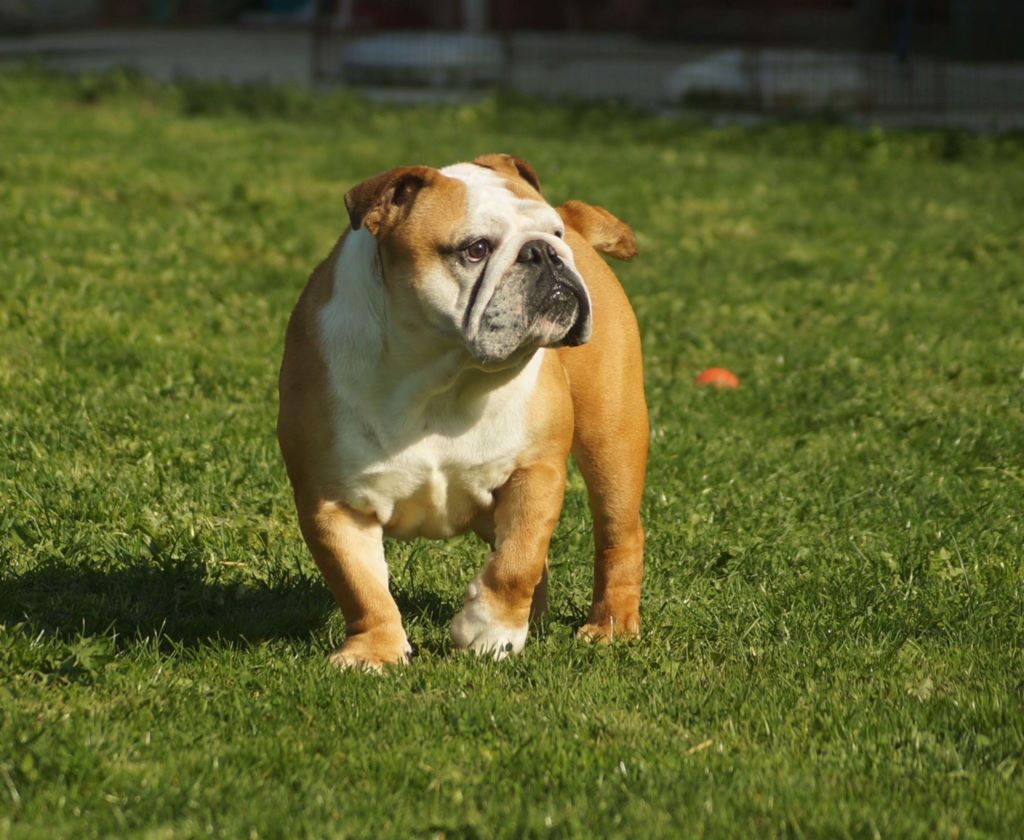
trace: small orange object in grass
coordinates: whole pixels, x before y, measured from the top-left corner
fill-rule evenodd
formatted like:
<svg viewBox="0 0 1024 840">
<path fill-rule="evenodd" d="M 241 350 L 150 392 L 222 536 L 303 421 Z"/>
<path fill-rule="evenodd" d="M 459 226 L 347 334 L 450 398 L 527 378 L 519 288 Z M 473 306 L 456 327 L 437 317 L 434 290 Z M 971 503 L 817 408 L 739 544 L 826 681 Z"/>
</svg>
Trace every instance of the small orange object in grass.
<svg viewBox="0 0 1024 840">
<path fill-rule="evenodd" d="M 729 370 L 722 368 L 709 368 L 700 373 L 695 380 L 697 385 L 719 388 L 723 388 L 734 389 L 740 387 L 740 382 L 737 376 Z"/>
</svg>

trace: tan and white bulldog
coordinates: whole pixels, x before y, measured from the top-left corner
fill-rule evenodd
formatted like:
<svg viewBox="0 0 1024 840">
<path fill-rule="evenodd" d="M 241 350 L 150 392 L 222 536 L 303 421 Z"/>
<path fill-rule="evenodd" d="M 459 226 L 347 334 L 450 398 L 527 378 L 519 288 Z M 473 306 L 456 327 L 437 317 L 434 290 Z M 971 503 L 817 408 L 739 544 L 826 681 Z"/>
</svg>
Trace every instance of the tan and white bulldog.
<svg viewBox="0 0 1024 840">
<path fill-rule="evenodd" d="M 545 609 L 548 547 L 563 504 L 568 456 L 572 451 L 586 481 L 595 528 L 596 558 L 592 608 L 581 637 L 600 640 L 638 635 L 644 540 L 640 514 L 649 436 L 638 326 L 624 290 L 594 248 L 626 260 L 636 253 L 631 229 L 605 210 L 572 200 L 555 210 L 542 198 L 537 174 L 527 163 L 507 155 L 490 155 L 439 170 L 423 166 L 397 168 L 368 179 L 345 195 L 351 226 L 312 275 L 289 322 L 280 381 L 279 440 L 295 495 L 301 531 L 346 620 L 347 638 L 329 659 L 338 666 L 378 667 L 406 661 L 411 651 L 389 585 L 382 538 L 445 538 L 472 530 L 490 544 L 492 551 L 452 624 L 455 645 L 500 658 L 523 649 L 531 614 Z"/>
</svg>

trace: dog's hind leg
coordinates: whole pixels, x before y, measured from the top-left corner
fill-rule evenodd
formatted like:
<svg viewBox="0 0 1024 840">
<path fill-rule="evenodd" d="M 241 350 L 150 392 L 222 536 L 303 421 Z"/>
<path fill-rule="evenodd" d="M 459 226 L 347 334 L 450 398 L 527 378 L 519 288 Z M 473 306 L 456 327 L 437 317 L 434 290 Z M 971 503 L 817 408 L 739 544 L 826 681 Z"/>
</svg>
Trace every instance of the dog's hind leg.
<svg viewBox="0 0 1024 840">
<path fill-rule="evenodd" d="M 609 426 L 595 429 L 586 424 L 578 432 L 573 451 L 587 485 L 589 501 L 594 521 L 595 549 L 595 572 L 592 604 L 587 622 L 580 630 L 580 636 L 587 639 L 606 641 L 619 637 L 634 637 L 640 634 L 640 599 L 644 568 L 644 533 L 640 515 L 648 441 L 646 407 L 631 417 L 609 418 Z"/>
<path fill-rule="evenodd" d="M 588 619 L 580 631 L 581 637 L 597 640 L 636 636 L 640 630 L 639 602 L 644 571 L 644 532 L 640 516 L 649 444 L 648 414 L 644 392 L 640 336 L 636 319 L 620 284 L 604 262 L 575 243 L 574 235 L 568 236 L 592 294 L 595 333 L 589 344 L 558 351 L 569 377 L 574 409 L 574 440 L 572 450 L 586 482 L 594 524 L 596 554 L 593 599 Z"/>
</svg>

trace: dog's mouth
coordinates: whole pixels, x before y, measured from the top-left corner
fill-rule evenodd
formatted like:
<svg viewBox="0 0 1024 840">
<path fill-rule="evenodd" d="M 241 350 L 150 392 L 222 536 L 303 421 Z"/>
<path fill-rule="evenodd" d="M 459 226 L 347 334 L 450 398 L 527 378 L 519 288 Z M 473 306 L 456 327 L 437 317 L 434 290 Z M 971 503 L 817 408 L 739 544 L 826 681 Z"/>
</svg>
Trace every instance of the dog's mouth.
<svg viewBox="0 0 1024 840">
<path fill-rule="evenodd" d="M 546 318 L 559 327 L 568 326 L 567 330 L 560 339 L 546 346 L 558 347 L 565 346 L 578 346 L 589 340 L 592 329 L 589 301 L 575 284 L 556 277 L 545 297 L 543 309 Z"/>
<path fill-rule="evenodd" d="M 466 345 L 477 362 L 492 365 L 508 360 L 528 357 L 536 349 L 576 346 L 587 342 L 593 333 L 590 297 L 583 280 L 572 265 L 571 257 L 564 256 L 554 244 L 541 238 L 522 243 L 514 263 L 505 265 L 500 275 L 488 274 L 486 283 L 476 283 L 469 296 L 469 305 L 463 324 Z"/>
<path fill-rule="evenodd" d="M 582 345 L 592 336 L 592 323 L 590 302 L 580 280 L 548 275 L 531 284 L 527 291 L 500 290 L 494 296 L 481 317 L 478 330 L 469 344 L 471 354 L 489 369 L 495 365 L 524 359 L 538 349 Z"/>
</svg>

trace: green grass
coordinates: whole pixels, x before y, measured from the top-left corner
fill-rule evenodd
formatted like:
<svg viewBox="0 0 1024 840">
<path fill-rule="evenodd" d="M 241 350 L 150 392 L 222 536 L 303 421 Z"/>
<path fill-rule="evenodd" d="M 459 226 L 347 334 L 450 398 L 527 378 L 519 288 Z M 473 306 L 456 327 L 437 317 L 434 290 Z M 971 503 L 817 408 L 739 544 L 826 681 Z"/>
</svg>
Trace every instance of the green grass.
<svg viewBox="0 0 1024 840">
<path fill-rule="evenodd" d="M 121 75 L 74 81 L 21 70 L 0 76 L 0 837 L 337 837 L 1020 836 L 1024 810 L 1024 140 L 943 133 L 858 132 L 827 123 L 720 129 L 644 118 L 622 110 L 558 107 L 501 99 L 464 107 L 394 110 L 334 96 L 195 85 L 163 86 Z M 576 197 L 607 206 L 635 226 L 642 256 L 618 269 L 642 322 L 654 437 L 647 496 L 648 560 L 643 641 L 600 649 L 572 639 L 589 603 L 591 537 L 581 479 L 574 473 L 553 551 L 551 617 L 514 662 L 479 661 L 451 650 L 447 625 L 485 552 L 474 540 L 388 545 L 395 587 L 418 658 L 384 677 L 331 671 L 324 662 L 343 627 L 299 537 L 274 435 L 277 371 L 286 319 L 308 273 L 346 223 L 343 193 L 359 179 L 398 163 L 449 163 L 491 151 L 511 151 L 534 163 L 553 202 Z M 713 364 L 734 369 L 745 383 L 736 393 L 697 390 L 692 375 Z"/>
</svg>

